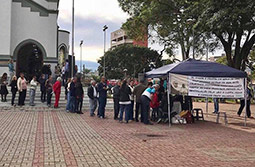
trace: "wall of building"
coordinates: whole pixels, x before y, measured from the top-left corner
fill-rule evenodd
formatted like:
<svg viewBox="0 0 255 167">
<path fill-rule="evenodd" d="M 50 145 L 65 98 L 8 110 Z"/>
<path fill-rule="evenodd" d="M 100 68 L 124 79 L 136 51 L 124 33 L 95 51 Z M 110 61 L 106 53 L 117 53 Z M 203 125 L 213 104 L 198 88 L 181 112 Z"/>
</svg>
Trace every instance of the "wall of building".
<svg viewBox="0 0 255 167">
<path fill-rule="evenodd" d="M 67 47 L 66 50 L 67 48 L 67 54 L 68 54 L 70 46 L 69 47 L 70 33 L 67 31 L 63 30 L 59 30 L 58 39 L 58 47 L 61 47 L 63 45 Z"/>
<path fill-rule="evenodd" d="M 29 7 L 21 7 L 21 3 L 12 3 L 12 8 L 11 37 L 11 51 L 12 55 L 15 49 L 22 41 L 30 39 L 34 40 L 38 42 L 43 46 L 46 51 L 47 57 L 49 59 L 57 58 L 57 26 L 56 22 L 57 18 L 57 14 L 48 14 L 50 15 L 45 17 L 39 16 L 39 12 L 31 12 Z"/>
<path fill-rule="evenodd" d="M 10 55 L 11 45 L 10 47 L 11 33 L 11 11 L 12 1 L 8 0 L 0 0 L 0 20 L 0 53 L 1 59 L 8 57 Z"/>
</svg>

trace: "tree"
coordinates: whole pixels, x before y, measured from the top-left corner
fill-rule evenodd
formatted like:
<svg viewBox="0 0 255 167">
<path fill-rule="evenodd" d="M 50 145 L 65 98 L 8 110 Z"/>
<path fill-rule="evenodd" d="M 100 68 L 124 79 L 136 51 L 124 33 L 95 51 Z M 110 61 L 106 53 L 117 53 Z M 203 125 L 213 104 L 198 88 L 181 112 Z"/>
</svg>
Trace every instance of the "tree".
<svg viewBox="0 0 255 167">
<path fill-rule="evenodd" d="M 223 47 L 226 54 L 228 65 L 237 69 L 245 70 L 247 62 L 249 64 L 249 54 L 255 42 L 255 1 L 253 0 L 196 0 L 190 8 L 192 8 L 192 12 L 196 13 L 200 13 L 195 28 L 204 33 L 210 33 L 214 34 L 221 43 Z"/>
<path fill-rule="evenodd" d="M 161 60 L 162 56 L 157 53 L 159 52 L 144 47 L 140 47 L 129 45 L 124 45 L 116 48 L 107 52 L 106 53 L 98 62 L 100 65 L 98 69 L 99 73 L 101 74 L 103 73 L 104 57 L 105 55 L 106 76 L 108 78 L 115 79 L 119 79 L 124 77 L 124 70 L 127 69 L 126 75 L 130 76 L 137 77 L 139 72 L 150 71 L 152 63 L 156 67 L 160 67 L 162 64 Z"/>
<path fill-rule="evenodd" d="M 199 13 L 191 12 L 190 5 L 191 7 L 192 2 L 185 0 L 118 0 L 120 5 L 124 11 L 128 13 L 131 17 L 127 21 L 122 27 L 127 31 L 128 35 L 132 38 L 140 40 L 149 32 L 149 36 L 153 41 L 158 39 L 160 44 L 163 44 L 167 48 L 173 50 L 180 46 L 182 55 L 182 59 L 184 60 L 190 57 L 191 53 L 190 53 L 193 46 L 196 51 L 197 57 L 199 53 L 204 53 L 207 42 L 206 40 L 211 34 L 202 33 L 197 32 L 199 31 L 194 31 L 195 20 L 198 18 Z M 147 29 L 148 26 L 149 31 Z"/>
</svg>

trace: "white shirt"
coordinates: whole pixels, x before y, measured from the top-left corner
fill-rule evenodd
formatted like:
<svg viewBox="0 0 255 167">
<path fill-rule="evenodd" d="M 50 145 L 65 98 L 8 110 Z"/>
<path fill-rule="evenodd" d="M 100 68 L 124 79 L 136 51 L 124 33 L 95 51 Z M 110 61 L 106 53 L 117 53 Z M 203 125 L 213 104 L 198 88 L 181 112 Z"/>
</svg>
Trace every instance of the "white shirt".
<svg viewBox="0 0 255 167">
<path fill-rule="evenodd" d="M 96 97 L 97 97 L 97 92 L 95 87 L 93 86 L 92 85 L 93 91 L 93 96 Z"/>
</svg>

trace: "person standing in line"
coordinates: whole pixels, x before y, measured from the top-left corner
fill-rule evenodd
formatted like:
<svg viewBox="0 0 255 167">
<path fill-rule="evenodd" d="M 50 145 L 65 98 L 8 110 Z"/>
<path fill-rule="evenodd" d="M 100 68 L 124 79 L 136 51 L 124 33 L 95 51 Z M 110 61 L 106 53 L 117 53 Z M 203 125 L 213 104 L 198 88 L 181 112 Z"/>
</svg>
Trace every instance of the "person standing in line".
<svg viewBox="0 0 255 167">
<path fill-rule="evenodd" d="M 0 92 L 1 96 L 1 101 L 3 102 L 7 102 L 6 98 L 8 93 L 7 86 L 8 85 L 7 78 L 7 73 L 4 73 L 1 78 L 0 84 L 1 84 Z"/>
<path fill-rule="evenodd" d="M 91 117 L 95 116 L 95 113 L 94 113 L 97 107 L 97 101 L 98 101 L 97 97 L 98 93 L 97 95 L 96 81 L 94 80 L 91 81 L 91 86 L 88 87 L 87 96 L 88 94 L 89 99 L 90 111 L 90 115 Z"/>
<path fill-rule="evenodd" d="M 61 77 L 58 77 L 57 80 L 53 86 L 53 90 L 55 94 L 55 101 L 54 108 L 59 108 L 59 102 L 61 91 Z"/>
<path fill-rule="evenodd" d="M 67 100 L 66 111 L 69 112 L 70 110 L 70 85 L 72 80 L 70 77 L 65 84 L 66 84 L 65 87 L 66 91 L 64 92 L 66 92 Z"/>
<path fill-rule="evenodd" d="M 75 76 L 70 84 L 70 111 L 71 113 L 75 113 L 75 108 L 76 110 L 75 106 L 76 102 L 76 93 L 75 95 L 76 91 L 75 85 L 77 81 L 77 79 Z"/>
<path fill-rule="evenodd" d="M 148 85 L 147 89 L 144 91 L 141 97 L 142 111 L 142 118 L 143 116 L 142 122 L 147 125 L 152 125 L 152 124 L 149 120 L 150 104 L 150 102 L 152 98 L 152 94 L 155 93 L 155 90 L 156 89 L 152 88 L 153 83 L 151 82 L 149 82 Z"/>
<path fill-rule="evenodd" d="M 75 65 L 74 69 L 73 73 L 74 71 L 74 77 L 77 73 L 78 71 L 78 66 L 76 65 Z"/>
<path fill-rule="evenodd" d="M 130 88 L 127 84 L 127 82 L 128 81 L 124 80 L 121 85 L 120 90 L 120 103 L 119 101 L 120 107 L 120 115 L 119 122 L 122 123 L 123 119 L 123 112 L 125 112 L 125 119 L 126 123 L 128 123 L 130 116 L 130 112 L 129 114 L 130 110 L 131 102 L 130 97 L 131 93 L 132 93 Z"/>
<path fill-rule="evenodd" d="M 47 106 L 50 107 L 51 107 L 51 100 L 53 92 L 52 87 L 52 76 L 49 76 L 49 79 L 47 79 L 45 84 L 47 95 Z"/>
<path fill-rule="evenodd" d="M 14 102 L 15 100 L 16 94 L 18 90 L 17 83 L 17 77 L 14 75 L 11 82 L 9 86 L 11 87 L 12 97 L 11 104 L 12 106 L 16 106 Z"/>
<path fill-rule="evenodd" d="M 106 82 L 104 75 L 101 79 L 101 81 L 98 85 L 99 101 L 99 107 L 98 112 L 99 110 L 99 114 L 98 116 L 102 119 L 106 118 L 105 117 L 105 109 L 107 101 L 107 90 L 108 90 Z"/>
<path fill-rule="evenodd" d="M 45 76 L 43 73 L 39 79 L 40 86 L 41 96 L 41 101 L 43 104 L 46 100 L 46 90 L 45 83 L 46 81 Z"/>
<path fill-rule="evenodd" d="M 66 83 L 67 81 L 70 76 L 69 75 L 69 64 L 68 60 L 66 60 L 65 67 L 65 79 Z"/>
<path fill-rule="evenodd" d="M 248 87 L 247 88 L 247 95 L 246 93 L 247 100 L 247 104 L 246 113 L 248 118 L 252 117 L 251 116 L 250 104 L 252 96 L 252 92 L 250 88 Z M 240 107 L 237 113 L 238 115 L 239 116 L 240 116 L 245 106 L 245 99 L 241 99 L 240 102 Z M 248 81 L 247 80 L 247 84 L 248 86 Z"/>
<path fill-rule="evenodd" d="M 150 103 L 150 107 L 152 108 L 151 120 L 154 121 L 156 121 L 158 119 L 159 115 L 158 113 L 159 113 L 158 109 L 159 110 L 160 101 L 159 103 L 159 89 L 160 87 L 157 83 L 155 86 L 154 84 L 155 92 L 154 94 L 153 92 L 153 97 Z"/>
<path fill-rule="evenodd" d="M 134 120 L 134 80 L 130 80 L 129 85 L 131 92 L 130 98 L 131 102 L 130 106 L 130 110 L 129 115 L 130 113 L 129 118 L 129 120 Z"/>
<path fill-rule="evenodd" d="M 8 64 L 9 72 L 9 78 L 10 76 L 8 84 L 9 83 L 11 83 L 11 81 L 14 75 L 15 69 L 14 71 L 14 66 L 13 61 L 14 60 L 10 59 Z"/>
<path fill-rule="evenodd" d="M 19 94 L 19 99 L 18 104 L 19 106 L 23 106 L 25 105 L 24 101 L 25 103 L 27 88 L 27 82 L 24 76 L 24 72 L 23 74 L 21 71 L 20 76 L 18 79 L 17 83 Z"/>
<path fill-rule="evenodd" d="M 121 82 L 119 81 L 117 81 L 116 84 L 112 89 L 113 93 L 114 107 L 114 120 L 117 120 L 119 116 L 120 106 L 119 102 L 120 100 L 120 90 Z"/>
<path fill-rule="evenodd" d="M 214 106 L 214 112 L 212 113 L 217 114 L 218 114 L 219 110 L 219 98 L 213 98 Z"/>
<path fill-rule="evenodd" d="M 75 89 L 76 93 L 75 91 L 76 99 L 76 113 L 79 114 L 83 114 L 82 109 L 84 95 L 83 86 L 81 82 L 81 78 L 79 77 L 78 76 L 77 81 L 75 85 Z"/>
<path fill-rule="evenodd" d="M 35 106 L 34 102 L 35 96 L 37 85 L 38 84 L 36 80 L 36 76 L 33 76 L 33 78 L 30 83 L 30 106 Z"/>
<path fill-rule="evenodd" d="M 134 92 L 133 93 L 135 97 L 136 102 L 135 111 L 135 118 L 136 122 L 139 122 L 139 113 L 141 113 L 141 97 L 143 92 L 145 91 L 146 87 L 143 82 L 142 80 L 134 89 Z M 142 117 L 142 113 L 141 116 L 141 120 L 143 119 Z"/>
<path fill-rule="evenodd" d="M 62 85 L 65 86 L 65 77 L 66 79 L 65 74 L 65 64 L 64 62 L 61 70 L 62 81 Z"/>
</svg>

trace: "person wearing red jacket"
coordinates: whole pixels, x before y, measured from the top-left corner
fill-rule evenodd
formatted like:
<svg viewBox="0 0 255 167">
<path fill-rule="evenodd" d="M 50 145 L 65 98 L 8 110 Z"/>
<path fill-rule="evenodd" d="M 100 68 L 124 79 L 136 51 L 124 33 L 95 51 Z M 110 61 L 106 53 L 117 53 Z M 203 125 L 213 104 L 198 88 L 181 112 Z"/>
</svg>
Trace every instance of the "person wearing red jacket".
<svg viewBox="0 0 255 167">
<path fill-rule="evenodd" d="M 58 77 L 56 82 L 53 86 L 53 90 L 55 94 L 55 101 L 54 108 L 58 108 L 59 106 L 59 102 L 61 90 L 61 80 L 63 80 L 59 77 Z"/>
<path fill-rule="evenodd" d="M 152 114 L 151 119 L 152 121 L 156 121 L 156 120 L 158 116 L 158 111 L 160 103 L 159 100 L 159 93 L 158 91 L 160 86 L 157 84 L 153 86 L 155 88 L 155 92 L 152 97 L 150 104 L 150 106 L 152 109 Z"/>
</svg>

